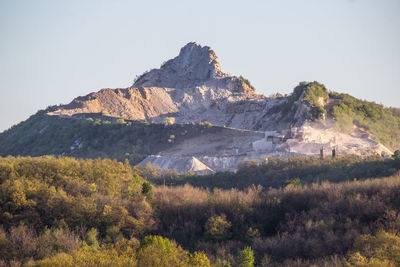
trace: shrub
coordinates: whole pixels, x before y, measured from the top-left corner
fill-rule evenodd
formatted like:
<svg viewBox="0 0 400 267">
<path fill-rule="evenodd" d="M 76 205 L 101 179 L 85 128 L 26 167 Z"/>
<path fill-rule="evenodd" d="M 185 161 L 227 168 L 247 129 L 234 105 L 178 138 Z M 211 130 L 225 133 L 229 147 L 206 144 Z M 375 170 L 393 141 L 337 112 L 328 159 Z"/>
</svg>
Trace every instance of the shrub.
<svg viewBox="0 0 400 267">
<path fill-rule="evenodd" d="M 164 119 L 164 125 L 171 125 L 175 124 L 175 118 L 171 117 L 168 117 Z"/>
<path fill-rule="evenodd" d="M 101 113 L 102 116 L 109 116 L 109 113 L 107 109 L 102 109 L 100 113 Z"/>
<path fill-rule="evenodd" d="M 125 125 L 126 123 L 126 121 L 122 118 L 120 118 L 116 120 L 116 123 L 119 124 Z"/>
</svg>

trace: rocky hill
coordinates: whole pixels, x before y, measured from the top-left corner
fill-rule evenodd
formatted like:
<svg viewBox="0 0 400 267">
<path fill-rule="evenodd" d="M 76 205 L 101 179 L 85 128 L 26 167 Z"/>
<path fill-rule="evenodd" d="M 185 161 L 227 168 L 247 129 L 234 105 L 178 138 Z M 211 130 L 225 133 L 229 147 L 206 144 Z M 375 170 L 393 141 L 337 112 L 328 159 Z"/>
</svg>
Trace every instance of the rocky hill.
<svg viewBox="0 0 400 267">
<path fill-rule="evenodd" d="M 31 155 L 58 154 L 85 157 L 112 157 L 122 160 L 126 158 L 135 163 L 145 164 L 150 163 L 165 168 L 202 173 L 207 173 L 229 169 L 234 170 L 244 159 L 264 159 L 271 156 L 288 156 L 297 154 L 318 155 L 323 148 L 328 155 L 333 148 L 341 154 L 353 154 L 364 155 L 376 153 L 390 154 L 400 145 L 400 117 L 397 109 L 388 109 L 374 103 L 358 100 L 348 95 L 331 92 L 317 82 L 299 84 L 289 96 L 266 97 L 257 93 L 245 78 L 232 76 L 222 72 L 218 58 L 212 48 L 194 43 L 189 43 L 180 50 L 179 56 L 165 62 L 159 69 L 154 69 L 139 76 L 131 87 L 122 89 L 104 89 L 75 99 L 67 105 L 50 107 L 0 135 L 0 155 Z M 51 139 L 59 140 L 50 148 Z"/>
<path fill-rule="evenodd" d="M 276 101 L 254 93 L 252 88 L 239 78 L 227 75 L 221 71 L 218 59 L 211 48 L 201 46 L 195 43 L 189 43 L 181 49 L 179 55 L 163 64 L 160 69 L 155 69 L 141 75 L 130 88 L 122 89 L 104 89 L 86 96 L 74 99 L 70 104 L 61 107 L 49 115 L 58 115 L 71 116 L 89 113 L 96 113 L 106 110 L 109 116 L 158 123 L 162 122 L 168 117 L 173 117 L 176 123 L 196 123 L 207 121 L 215 125 L 248 129 L 261 128 L 257 124 L 265 113 Z"/>
</svg>

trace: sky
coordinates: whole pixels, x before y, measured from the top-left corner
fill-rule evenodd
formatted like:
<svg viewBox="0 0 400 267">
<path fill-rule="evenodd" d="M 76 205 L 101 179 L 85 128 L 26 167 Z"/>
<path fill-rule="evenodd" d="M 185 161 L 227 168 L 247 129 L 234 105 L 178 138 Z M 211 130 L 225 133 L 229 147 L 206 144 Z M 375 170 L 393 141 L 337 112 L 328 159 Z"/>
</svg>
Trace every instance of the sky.
<svg viewBox="0 0 400 267">
<path fill-rule="evenodd" d="M 400 0 L 249 0 L 245 1 L 225 0 L 114 1 L 90 0 L 69 1 L 41 0 L 0 0 L 0 132 L 24 120 L 38 111 L 52 105 L 69 103 L 76 97 L 105 88 L 124 88 L 131 85 L 136 76 L 151 68 L 159 68 L 163 62 L 178 55 L 180 48 L 191 41 L 211 47 L 220 59 L 222 70 L 233 75 L 242 75 L 251 81 L 257 92 L 268 96 L 274 93 L 290 93 L 300 81 L 319 81 L 332 91 L 348 93 L 356 97 L 388 106 L 400 107 Z"/>
</svg>

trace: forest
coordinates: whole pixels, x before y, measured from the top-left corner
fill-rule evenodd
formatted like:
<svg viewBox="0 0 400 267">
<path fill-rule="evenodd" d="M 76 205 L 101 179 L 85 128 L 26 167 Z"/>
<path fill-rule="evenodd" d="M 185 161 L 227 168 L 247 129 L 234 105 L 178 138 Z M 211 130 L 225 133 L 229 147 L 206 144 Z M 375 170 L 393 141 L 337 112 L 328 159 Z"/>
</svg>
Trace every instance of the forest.
<svg viewBox="0 0 400 267">
<path fill-rule="evenodd" d="M 400 197 L 400 153 L 396 152 L 392 157 L 385 160 L 355 159 L 347 164 L 348 170 L 340 160 L 321 162 L 315 159 L 292 159 L 303 163 L 272 159 L 259 167 L 246 162 L 234 175 L 245 181 L 241 188 L 229 187 L 221 188 L 187 182 L 180 184 L 155 184 L 148 176 L 156 174 L 157 169 L 132 167 L 128 161 L 123 162 L 107 159 L 77 159 L 69 157 L 0 157 L 0 266 L 233 266 L 400 266 L 400 252 Z M 268 187 L 253 185 L 252 168 L 257 176 L 264 172 L 266 177 L 287 177 L 285 184 L 272 184 Z M 334 178 L 326 176 L 332 169 L 341 169 Z M 370 171 L 356 171 L 364 168 L 363 161 L 373 166 Z M 346 172 L 352 172 L 359 174 L 336 179 Z M 318 176 L 318 180 L 306 178 L 309 173 L 313 177 Z"/>
</svg>

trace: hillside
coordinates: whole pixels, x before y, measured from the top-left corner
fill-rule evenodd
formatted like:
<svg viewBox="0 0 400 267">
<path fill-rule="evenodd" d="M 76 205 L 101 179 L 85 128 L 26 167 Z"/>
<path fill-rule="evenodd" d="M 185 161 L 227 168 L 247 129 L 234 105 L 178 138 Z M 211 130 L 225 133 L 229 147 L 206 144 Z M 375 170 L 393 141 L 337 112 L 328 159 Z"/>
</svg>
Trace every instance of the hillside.
<svg viewBox="0 0 400 267">
<path fill-rule="evenodd" d="M 179 56 L 165 62 L 160 68 L 151 70 L 138 77 L 130 88 L 104 89 L 75 99 L 67 105 L 54 106 L 39 112 L 27 120 L 0 134 L 0 155 L 29 155 L 36 156 L 49 154 L 74 156 L 85 158 L 107 157 L 121 160 L 128 159 L 134 164 L 144 165 L 148 163 L 167 169 L 175 169 L 180 172 L 193 171 L 200 174 L 229 170 L 236 170 L 241 162 L 247 159 L 263 159 L 267 157 L 302 155 L 316 156 L 323 148 L 328 156 L 334 148 L 340 155 L 353 154 L 365 156 L 375 154 L 390 155 L 400 147 L 400 112 L 396 109 L 357 99 L 349 95 L 336 93 L 317 82 L 301 82 L 289 96 L 267 97 L 256 93 L 250 82 L 241 76 L 237 77 L 222 72 L 218 58 L 212 48 L 194 43 L 189 43 L 180 50 Z"/>
<path fill-rule="evenodd" d="M 59 155 L 86 158 L 113 158 L 123 161 L 127 159 L 133 164 L 137 164 L 150 154 L 155 154 L 184 140 L 201 134 L 218 132 L 222 129 L 206 124 L 151 124 L 112 118 L 98 114 L 88 114 L 83 118 L 71 119 L 47 115 L 48 110 L 38 112 L 27 120 L 2 133 L 0 137 L 0 156 L 15 155 L 26 156 Z"/>
</svg>

